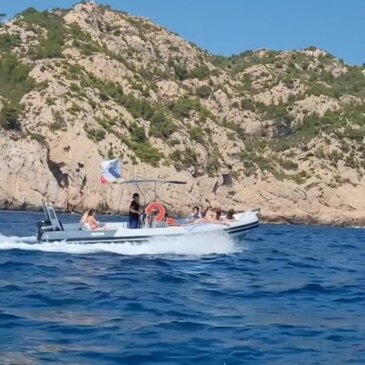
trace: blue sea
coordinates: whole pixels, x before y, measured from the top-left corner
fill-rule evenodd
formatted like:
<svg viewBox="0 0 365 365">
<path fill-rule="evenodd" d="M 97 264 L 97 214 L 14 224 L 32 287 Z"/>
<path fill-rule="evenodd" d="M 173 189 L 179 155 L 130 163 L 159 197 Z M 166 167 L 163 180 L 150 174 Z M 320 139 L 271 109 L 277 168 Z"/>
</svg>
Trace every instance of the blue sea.
<svg viewBox="0 0 365 365">
<path fill-rule="evenodd" d="M 365 364 L 365 229 L 277 225 L 262 225 L 240 242 L 233 242 L 227 236 L 202 237 L 189 241 L 182 239 L 149 242 L 144 244 L 125 244 L 69 245 L 62 242 L 51 244 L 26 243 L 34 234 L 36 222 L 43 217 L 40 213 L 1 211 L 0 216 L 0 365 L 15 365 L 65 364 L 69 365 L 130 364 L 203 364 L 213 365 L 268 364 Z M 79 221 L 78 215 L 62 215 L 63 221 Z M 97 217 L 102 221 L 109 217 Z"/>
</svg>

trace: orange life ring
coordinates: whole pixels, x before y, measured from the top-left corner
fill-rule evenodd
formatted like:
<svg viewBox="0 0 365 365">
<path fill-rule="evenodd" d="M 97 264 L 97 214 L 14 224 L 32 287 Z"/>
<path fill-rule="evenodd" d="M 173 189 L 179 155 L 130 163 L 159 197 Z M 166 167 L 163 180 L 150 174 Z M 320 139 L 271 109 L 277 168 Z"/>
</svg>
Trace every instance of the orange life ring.
<svg viewBox="0 0 365 365">
<path fill-rule="evenodd" d="M 156 216 L 154 217 L 154 221 L 158 222 L 162 222 L 164 220 L 166 211 L 164 207 L 161 203 L 156 202 L 152 202 L 147 206 L 145 210 L 146 214 L 151 215 L 154 210 L 157 210 L 158 212 Z"/>
</svg>

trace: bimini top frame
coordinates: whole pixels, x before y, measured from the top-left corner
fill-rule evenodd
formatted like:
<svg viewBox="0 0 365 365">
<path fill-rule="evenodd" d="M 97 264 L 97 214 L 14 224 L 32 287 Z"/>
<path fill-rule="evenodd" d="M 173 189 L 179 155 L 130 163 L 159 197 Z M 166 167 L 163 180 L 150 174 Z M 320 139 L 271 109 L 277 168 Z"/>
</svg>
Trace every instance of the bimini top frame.
<svg viewBox="0 0 365 365">
<path fill-rule="evenodd" d="M 47 202 L 43 202 L 43 209 L 45 216 L 48 220 L 52 226 L 55 231 L 62 231 L 63 229 L 63 227 L 57 216 L 52 203 Z"/>
</svg>

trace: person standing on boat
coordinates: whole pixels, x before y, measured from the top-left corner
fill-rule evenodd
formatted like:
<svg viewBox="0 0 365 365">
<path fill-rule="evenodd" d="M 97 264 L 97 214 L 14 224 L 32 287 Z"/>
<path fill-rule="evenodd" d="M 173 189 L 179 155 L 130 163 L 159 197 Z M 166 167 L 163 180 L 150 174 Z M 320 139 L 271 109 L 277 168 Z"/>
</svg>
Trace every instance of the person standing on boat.
<svg viewBox="0 0 365 365">
<path fill-rule="evenodd" d="M 139 228 L 140 208 L 139 198 L 139 194 L 138 193 L 134 193 L 133 195 L 133 199 L 130 204 L 129 209 L 129 228 L 134 229 L 135 229 Z"/>
</svg>

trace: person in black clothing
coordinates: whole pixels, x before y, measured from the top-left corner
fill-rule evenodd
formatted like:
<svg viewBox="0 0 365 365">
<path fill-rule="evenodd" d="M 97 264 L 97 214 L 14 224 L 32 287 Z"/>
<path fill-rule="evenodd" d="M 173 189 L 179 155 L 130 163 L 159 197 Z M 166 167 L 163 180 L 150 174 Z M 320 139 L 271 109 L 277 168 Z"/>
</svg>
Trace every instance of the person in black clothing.
<svg viewBox="0 0 365 365">
<path fill-rule="evenodd" d="M 134 193 L 133 195 L 133 199 L 129 207 L 129 228 L 134 229 L 135 229 L 139 228 L 140 208 L 139 199 L 139 195 L 138 193 Z"/>
</svg>

